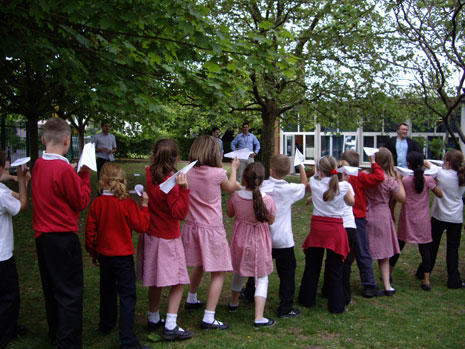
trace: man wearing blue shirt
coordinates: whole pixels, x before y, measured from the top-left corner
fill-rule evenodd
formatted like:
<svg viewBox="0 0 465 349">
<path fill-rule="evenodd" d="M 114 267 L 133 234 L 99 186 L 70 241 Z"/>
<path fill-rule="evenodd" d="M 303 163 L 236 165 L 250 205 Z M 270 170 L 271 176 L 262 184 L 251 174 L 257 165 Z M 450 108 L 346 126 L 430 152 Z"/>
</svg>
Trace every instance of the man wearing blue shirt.
<svg viewBox="0 0 465 349">
<path fill-rule="evenodd" d="M 409 126 L 405 123 L 400 123 L 397 128 L 397 137 L 393 137 L 388 140 L 385 146 L 387 148 L 390 150 L 393 156 L 394 164 L 401 167 L 408 168 L 406 158 L 408 153 L 412 151 L 416 151 L 422 153 L 421 149 L 420 149 L 415 141 L 407 137 L 408 136 Z"/>
<path fill-rule="evenodd" d="M 242 125 L 242 133 L 238 134 L 231 143 L 231 147 L 233 151 L 242 149 L 247 148 L 252 152 L 247 160 L 240 160 L 240 167 L 237 173 L 237 179 L 240 183 L 242 180 L 242 175 L 244 170 L 248 164 L 254 162 L 254 158 L 260 150 L 260 144 L 258 140 L 254 135 L 249 132 L 249 123 L 245 121 Z"/>
</svg>

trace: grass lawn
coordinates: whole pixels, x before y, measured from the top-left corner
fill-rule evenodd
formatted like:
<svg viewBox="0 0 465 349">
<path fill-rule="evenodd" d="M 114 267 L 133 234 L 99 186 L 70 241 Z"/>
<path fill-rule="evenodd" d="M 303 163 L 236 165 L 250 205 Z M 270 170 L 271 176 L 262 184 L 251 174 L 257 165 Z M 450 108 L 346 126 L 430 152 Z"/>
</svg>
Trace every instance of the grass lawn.
<svg viewBox="0 0 465 349">
<path fill-rule="evenodd" d="M 204 311 L 186 313 L 181 305 L 178 320 L 179 325 L 196 333 L 193 339 L 183 342 L 158 342 L 160 333 L 150 334 L 146 329 L 146 312 L 148 308 L 147 289 L 138 283 L 138 301 L 136 311 L 135 330 L 141 342 L 156 347 L 228 347 L 266 348 L 300 347 L 313 348 L 322 347 L 353 348 L 367 347 L 464 348 L 463 336 L 465 332 L 465 290 L 449 290 L 446 286 L 445 241 L 443 241 L 432 277 L 432 292 L 426 292 L 420 289 L 420 281 L 415 279 L 414 272 L 420 260 L 417 245 L 406 245 L 393 276 L 393 286 L 398 290 L 394 296 L 365 299 L 361 296 L 362 288 L 356 264 L 352 268 L 352 302 L 341 315 L 330 314 L 327 310 L 327 300 L 318 295 L 316 308 L 301 308 L 302 316 L 292 319 L 278 319 L 276 313 L 279 302 L 278 292 L 279 280 L 276 273 L 271 274 L 265 316 L 277 319 L 276 327 L 257 330 L 253 329 L 254 307 L 243 300 L 237 313 L 229 313 L 226 308 L 229 300 L 232 274 L 227 275 L 222 295 L 216 313 L 217 319 L 233 324 L 229 331 L 201 331 L 199 325 Z M 11 342 L 7 348 L 49 348 L 45 311 L 32 228 L 32 202 L 30 209 L 14 218 L 15 253 L 20 281 L 21 299 L 20 322 L 28 326 L 30 331 L 27 336 Z M 84 348 L 118 348 L 120 344 L 117 328 L 108 337 L 97 333 L 99 300 L 99 270 L 91 265 L 87 252 L 83 249 L 84 273 L 84 307 L 83 338 Z M 308 233 L 312 209 L 302 200 L 293 206 L 293 223 L 296 245 L 297 270 L 296 278 L 297 294 L 304 267 L 304 255 L 300 246 Z M 146 163 L 138 162 L 119 163 L 126 169 L 130 190 L 138 183 L 145 184 L 144 167 Z M 206 274 L 199 290 L 199 298 L 205 301 L 209 278 Z M 80 224 L 81 231 L 80 238 L 84 243 L 83 233 L 88 210 L 81 213 Z M 224 216 L 224 222 L 227 232 L 231 232 L 233 220 Z M 167 292 L 163 293 L 161 313 L 165 317 Z M 465 250 L 460 247 L 460 267 L 464 266 Z M 92 189 L 95 196 L 96 176 L 92 172 Z M 380 275 L 376 264 L 375 274 L 377 281 Z M 136 233 L 133 240 L 136 246 L 138 237 Z M 290 181 L 298 181 L 297 177 L 289 177 Z M 185 296 L 189 287 L 185 286 Z"/>
</svg>

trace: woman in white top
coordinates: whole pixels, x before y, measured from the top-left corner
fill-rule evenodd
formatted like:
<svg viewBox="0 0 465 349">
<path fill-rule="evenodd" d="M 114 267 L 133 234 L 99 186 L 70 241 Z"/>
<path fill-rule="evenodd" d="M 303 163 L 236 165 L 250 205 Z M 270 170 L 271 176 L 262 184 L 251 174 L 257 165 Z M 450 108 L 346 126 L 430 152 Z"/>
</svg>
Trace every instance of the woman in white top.
<svg viewBox="0 0 465 349">
<path fill-rule="evenodd" d="M 452 289 L 465 288 L 465 284 L 461 280 L 458 267 L 458 251 L 460 243 L 462 225 L 463 223 L 463 203 L 462 198 L 465 191 L 465 174 L 464 157 L 461 151 L 455 150 L 449 150 L 444 157 L 444 163 L 442 168 L 432 165 L 429 161 L 425 160 L 425 166 L 437 170 L 436 177 L 438 183 L 437 186 L 443 191 L 443 198 L 435 198 L 433 202 L 431 224 L 432 228 L 431 257 L 431 269 L 434 268 L 438 250 L 443 232 L 446 230 L 447 238 L 446 258 L 448 275 L 447 287 Z M 423 268 L 421 263 L 416 274 L 421 280 L 423 277 Z"/>
</svg>

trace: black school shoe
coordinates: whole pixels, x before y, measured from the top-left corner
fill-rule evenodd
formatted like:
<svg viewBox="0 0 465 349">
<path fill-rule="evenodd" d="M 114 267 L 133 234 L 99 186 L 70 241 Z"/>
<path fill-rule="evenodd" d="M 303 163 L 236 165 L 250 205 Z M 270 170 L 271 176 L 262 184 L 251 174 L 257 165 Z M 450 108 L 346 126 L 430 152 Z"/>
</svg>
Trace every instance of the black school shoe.
<svg viewBox="0 0 465 349">
<path fill-rule="evenodd" d="M 291 309 L 288 313 L 278 314 L 278 317 L 283 318 L 290 318 L 299 316 L 300 314 L 301 313 L 299 309 Z"/>
<path fill-rule="evenodd" d="M 254 328 L 257 329 L 265 327 L 271 327 L 275 325 L 276 323 L 277 322 L 273 319 L 268 319 L 268 322 L 264 323 L 255 323 L 254 321 Z"/>
<path fill-rule="evenodd" d="M 151 331 L 154 331 L 158 329 L 163 326 L 164 326 L 165 320 L 160 318 L 161 319 L 157 322 L 156 323 L 148 321 L 147 324 L 147 329 Z"/>
<path fill-rule="evenodd" d="M 199 309 L 201 309 L 205 306 L 205 302 L 201 301 L 198 300 L 197 303 L 185 303 L 184 307 L 186 311 L 191 311 Z"/>
<path fill-rule="evenodd" d="M 193 332 L 187 330 L 181 331 L 179 330 L 179 326 L 176 326 L 173 330 L 169 330 L 165 327 L 164 326 L 163 333 L 163 337 L 162 335 L 163 340 L 167 341 L 170 340 L 183 340 L 188 339 L 193 337 Z"/>
<path fill-rule="evenodd" d="M 381 290 L 376 286 L 366 286 L 364 289 L 363 293 L 363 297 L 366 298 L 371 298 L 384 295 L 384 294 L 383 290 Z"/>
<path fill-rule="evenodd" d="M 200 325 L 201 329 L 208 330 L 212 329 L 223 330 L 229 329 L 232 326 L 229 324 L 225 323 L 221 323 L 217 320 L 215 320 L 211 323 L 209 323 L 202 321 Z"/>
</svg>

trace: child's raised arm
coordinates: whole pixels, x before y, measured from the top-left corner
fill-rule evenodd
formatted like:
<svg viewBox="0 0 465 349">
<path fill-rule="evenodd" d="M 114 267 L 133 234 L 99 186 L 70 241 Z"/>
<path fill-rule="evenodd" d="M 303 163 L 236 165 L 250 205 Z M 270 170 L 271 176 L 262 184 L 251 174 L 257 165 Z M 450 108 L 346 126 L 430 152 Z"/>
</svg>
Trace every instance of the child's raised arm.
<svg viewBox="0 0 465 349">
<path fill-rule="evenodd" d="M 239 190 L 243 187 L 238 182 L 236 176 L 237 178 L 237 170 L 240 166 L 240 162 L 237 157 L 232 160 L 231 169 L 231 173 L 229 179 L 226 177 L 221 184 L 221 188 L 228 193 L 231 194 L 235 191 Z"/>
<path fill-rule="evenodd" d="M 307 176 L 305 171 L 305 167 L 301 164 L 299 167 L 299 169 L 300 179 L 301 183 L 305 185 L 305 190 L 306 192 L 310 192 L 311 190 L 310 184 L 309 184 Z"/>
<path fill-rule="evenodd" d="M 26 175 L 28 170 L 26 166 L 23 171 L 23 169 L 19 165 L 17 169 L 18 176 L 19 194 L 19 198 L 18 198 L 21 204 L 21 206 L 20 210 L 23 211 L 27 209 L 28 207 L 27 184 L 27 175 Z"/>
</svg>

